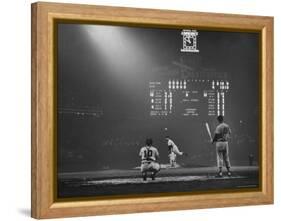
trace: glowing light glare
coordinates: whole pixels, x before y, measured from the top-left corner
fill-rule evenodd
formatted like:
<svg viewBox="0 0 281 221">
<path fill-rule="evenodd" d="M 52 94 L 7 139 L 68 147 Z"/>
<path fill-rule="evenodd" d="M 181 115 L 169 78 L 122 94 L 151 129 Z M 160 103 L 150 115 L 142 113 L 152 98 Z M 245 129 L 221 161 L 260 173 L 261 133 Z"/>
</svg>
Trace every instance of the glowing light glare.
<svg viewBox="0 0 281 221">
<path fill-rule="evenodd" d="M 110 69 L 121 74 L 127 74 L 125 75 L 136 73 L 135 68 L 140 65 L 139 61 L 148 62 L 147 53 L 144 52 L 143 47 L 132 34 L 128 30 L 130 29 L 127 27 L 112 26 L 100 25 L 83 25 L 82 27 L 84 32 L 88 38 L 92 45 L 93 52 L 97 53 L 104 58 L 103 60 Z"/>
</svg>

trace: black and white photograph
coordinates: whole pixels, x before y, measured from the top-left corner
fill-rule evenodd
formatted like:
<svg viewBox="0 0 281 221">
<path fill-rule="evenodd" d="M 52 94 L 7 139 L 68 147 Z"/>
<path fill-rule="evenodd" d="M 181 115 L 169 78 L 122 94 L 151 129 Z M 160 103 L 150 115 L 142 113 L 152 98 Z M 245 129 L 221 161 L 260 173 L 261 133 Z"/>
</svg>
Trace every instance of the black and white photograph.
<svg viewBox="0 0 281 221">
<path fill-rule="evenodd" d="M 260 177 L 261 165 L 260 120 L 261 110 L 260 93 L 261 53 L 259 32 L 216 30 L 189 28 L 150 27 L 72 22 L 60 20 L 56 24 L 55 42 L 57 86 L 57 108 L 56 112 L 57 130 L 56 159 L 57 199 L 72 198 L 126 196 L 139 196 L 159 194 L 193 194 L 212 191 L 223 192 L 257 190 L 261 188 Z"/>
</svg>

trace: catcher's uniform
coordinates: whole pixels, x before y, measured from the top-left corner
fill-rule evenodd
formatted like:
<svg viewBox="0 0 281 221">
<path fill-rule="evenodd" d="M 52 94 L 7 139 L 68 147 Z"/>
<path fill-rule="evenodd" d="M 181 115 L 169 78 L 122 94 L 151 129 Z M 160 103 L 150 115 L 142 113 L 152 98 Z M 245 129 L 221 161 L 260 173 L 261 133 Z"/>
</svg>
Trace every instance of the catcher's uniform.
<svg viewBox="0 0 281 221">
<path fill-rule="evenodd" d="M 156 172 L 160 170 L 160 164 L 156 162 L 157 157 L 159 157 L 159 153 L 157 149 L 158 148 L 156 148 L 152 146 L 146 146 L 142 147 L 139 153 L 139 155 L 141 158 L 141 172 L 147 172 L 151 171 L 152 172 Z"/>
<path fill-rule="evenodd" d="M 216 142 L 217 161 L 218 168 L 219 167 L 223 167 L 223 162 L 227 168 L 230 168 L 229 152 L 228 141 L 229 138 L 231 133 L 230 127 L 225 123 L 220 123 L 216 128 L 215 132 L 215 136 L 213 140 L 213 142 Z"/>
</svg>

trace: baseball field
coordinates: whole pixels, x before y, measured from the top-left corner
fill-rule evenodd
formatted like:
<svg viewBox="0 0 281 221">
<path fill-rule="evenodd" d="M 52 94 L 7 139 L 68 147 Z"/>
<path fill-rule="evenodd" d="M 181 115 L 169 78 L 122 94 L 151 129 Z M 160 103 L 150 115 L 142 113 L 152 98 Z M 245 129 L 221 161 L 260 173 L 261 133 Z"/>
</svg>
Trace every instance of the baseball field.
<svg viewBox="0 0 281 221">
<path fill-rule="evenodd" d="M 255 189 L 259 188 L 259 168 L 256 166 L 238 166 L 232 167 L 232 176 L 227 176 L 226 171 L 222 177 L 217 176 L 217 167 L 197 167 L 191 168 L 183 167 L 171 168 L 167 165 L 161 165 L 161 169 L 154 181 L 149 178 L 144 182 L 138 167 L 126 170 L 122 169 L 113 169 L 94 171 L 59 173 L 57 182 L 58 188 L 58 198 L 83 197 L 110 196 L 147 194 L 172 193 L 193 193 L 209 191 L 230 191 Z"/>
</svg>

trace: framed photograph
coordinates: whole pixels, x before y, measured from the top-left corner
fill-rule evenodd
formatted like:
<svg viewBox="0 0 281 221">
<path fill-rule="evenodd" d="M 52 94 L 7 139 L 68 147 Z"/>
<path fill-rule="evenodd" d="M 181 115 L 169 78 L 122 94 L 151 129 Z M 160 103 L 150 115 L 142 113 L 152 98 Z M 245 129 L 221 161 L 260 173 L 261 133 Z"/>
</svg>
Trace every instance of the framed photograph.
<svg viewBox="0 0 281 221">
<path fill-rule="evenodd" d="M 47 218 L 126 213 L 194 209 L 201 208 L 269 204 L 273 203 L 273 17 L 175 11 L 51 3 L 33 3 L 32 8 L 32 218 Z"/>
</svg>

